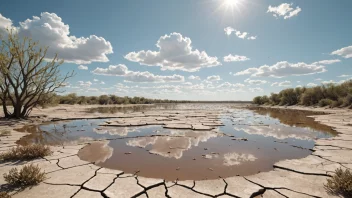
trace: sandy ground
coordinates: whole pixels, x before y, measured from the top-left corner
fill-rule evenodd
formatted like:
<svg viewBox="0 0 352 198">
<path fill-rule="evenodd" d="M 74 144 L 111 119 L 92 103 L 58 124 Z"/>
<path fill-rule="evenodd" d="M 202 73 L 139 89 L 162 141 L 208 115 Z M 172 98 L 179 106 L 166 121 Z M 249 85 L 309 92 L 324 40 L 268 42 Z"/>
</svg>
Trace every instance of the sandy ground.
<svg viewBox="0 0 352 198">
<path fill-rule="evenodd" d="M 6 162 L 0 163 L 0 174 L 6 173 L 13 167 L 19 168 L 25 164 L 35 163 L 46 172 L 47 179 L 39 185 L 19 191 L 11 191 L 12 196 L 16 198 L 25 197 L 34 197 L 38 198 L 45 197 L 117 197 L 121 198 L 128 197 L 235 197 L 335 197 L 326 193 L 323 185 L 336 168 L 352 169 L 352 110 L 342 109 L 311 108 L 293 106 L 286 109 L 293 109 L 308 110 L 324 112 L 330 114 L 313 116 L 316 121 L 334 128 L 339 134 L 333 138 L 316 140 L 314 151 L 311 155 L 301 159 L 286 160 L 276 163 L 271 171 L 243 177 L 239 176 L 227 178 L 221 178 L 214 180 L 192 181 L 179 181 L 169 182 L 159 179 L 150 179 L 131 174 L 126 174 L 121 171 L 108 169 L 99 167 L 89 162 L 81 160 L 77 155 L 78 151 L 86 145 L 82 145 L 58 147 L 52 147 L 53 155 L 44 158 L 26 162 Z M 14 121 L 0 120 L 0 130 L 10 130 L 12 136 L 0 137 L 0 152 L 4 152 L 9 149 L 16 146 L 15 141 L 28 134 L 14 131 L 13 128 L 19 128 L 29 123 L 37 123 L 54 119 L 90 118 L 95 117 L 114 117 L 124 115 L 120 113 L 113 114 L 85 113 L 87 106 L 74 105 L 60 105 L 60 106 L 44 109 L 34 109 L 30 120 Z M 3 177 L 0 177 L 0 191 L 6 190 L 7 185 Z M 287 107 L 274 107 L 278 109 Z M 88 106 L 90 108 L 97 106 Z"/>
</svg>

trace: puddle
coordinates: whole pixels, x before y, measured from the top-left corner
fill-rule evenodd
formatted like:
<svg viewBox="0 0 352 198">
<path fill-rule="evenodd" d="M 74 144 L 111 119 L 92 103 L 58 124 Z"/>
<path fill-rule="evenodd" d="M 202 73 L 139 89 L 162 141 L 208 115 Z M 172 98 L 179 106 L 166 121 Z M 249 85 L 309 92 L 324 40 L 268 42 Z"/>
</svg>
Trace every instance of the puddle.
<svg viewBox="0 0 352 198">
<path fill-rule="evenodd" d="M 305 117 L 315 113 L 286 110 L 275 110 L 259 109 L 253 110 L 235 109 L 230 105 L 219 104 L 197 105 L 192 104 L 188 105 L 180 104 L 169 108 L 159 107 L 135 111 L 130 109 L 127 113 L 138 113 L 138 117 L 129 117 L 111 120 L 102 119 L 88 120 L 79 120 L 51 123 L 38 126 L 27 127 L 27 131 L 31 129 L 34 133 L 20 140 L 20 144 L 40 143 L 53 145 L 58 144 L 62 145 L 99 140 L 80 150 L 79 157 L 84 160 L 94 162 L 99 166 L 121 170 L 127 173 L 135 173 L 144 177 L 161 178 L 168 180 L 192 180 L 215 179 L 221 177 L 227 177 L 239 175 L 244 176 L 266 171 L 272 170 L 275 162 L 286 159 L 302 158 L 310 154 L 316 138 L 332 137 L 335 133 L 331 128 L 316 122 L 311 118 Z M 209 130 L 173 129 L 164 128 L 160 125 L 150 125 L 134 127 L 106 127 L 98 126 L 107 122 L 124 123 L 147 122 L 152 119 L 156 120 L 158 117 L 163 122 L 209 124 L 209 122 L 222 122 L 223 126 L 216 126 Z M 140 116 L 141 112 L 145 112 L 146 117 Z"/>
</svg>

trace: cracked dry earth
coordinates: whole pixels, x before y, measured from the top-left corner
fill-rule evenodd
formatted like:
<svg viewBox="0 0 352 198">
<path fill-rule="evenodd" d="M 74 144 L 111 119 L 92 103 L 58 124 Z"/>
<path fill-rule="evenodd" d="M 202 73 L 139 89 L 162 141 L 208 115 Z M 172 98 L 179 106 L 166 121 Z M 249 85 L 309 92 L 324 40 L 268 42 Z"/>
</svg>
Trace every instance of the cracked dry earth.
<svg viewBox="0 0 352 198">
<path fill-rule="evenodd" d="M 316 140 L 314 152 L 306 158 L 286 160 L 275 163 L 273 170 L 249 176 L 239 176 L 209 180 L 195 181 L 191 180 L 181 181 L 167 181 L 160 179 L 147 178 L 115 170 L 99 167 L 94 164 L 80 159 L 77 154 L 85 145 L 61 146 L 51 146 L 53 154 L 44 158 L 26 162 L 8 162 L 0 164 L 0 175 L 7 173 L 12 167 L 19 167 L 31 163 L 37 165 L 45 171 L 47 179 L 39 185 L 19 191 L 11 192 L 13 198 L 69 197 L 80 198 L 111 197 L 147 197 L 151 198 L 168 197 L 219 197 L 223 198 L 232 197 L 267 197 L 271 198 L 294 197 L 335 197 L 326 193 L 323 185 L 336 168 L 352 169 L 352 110 L 337 110 L 315 109 L 317 111 L 323 111 L 331 114 L 313 116 L 315 120 L 323 124 L 333 127 L 339 134 L 333 138 Z M 28 134 L 14 131 L 13 128 L 19 128 L 27 123 L 23 121 L 14 123 L 2 123 L 0 129 L 12 130 L 11 136 L 0 137 L 0 153 L 17 145 L 16 141 Z M 1 190 L 4 190 L 5 183 L 4 178 L 0 177 Z"/>
</svg>

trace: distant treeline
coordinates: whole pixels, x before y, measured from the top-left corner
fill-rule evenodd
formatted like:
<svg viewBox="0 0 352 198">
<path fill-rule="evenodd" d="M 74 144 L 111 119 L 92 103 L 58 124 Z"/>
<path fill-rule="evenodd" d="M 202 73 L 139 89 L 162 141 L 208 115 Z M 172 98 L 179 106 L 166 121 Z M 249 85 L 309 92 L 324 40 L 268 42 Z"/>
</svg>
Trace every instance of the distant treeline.
<svg viewBox="0 0 352 198">
<path fill-rule="evenodd" d="M 60 104 L 71 104 L 92 105 L 96 104 L 100 105 L 119 104 L 147 104 L 168 103 L 251 103 L 251 101 L 197 101 L 179 100 L 157 99 L 151 99 L 143 97 L 132 97 L 124 96 L 122 97 L 114 95 L 89 96 L 78 96 L 74 93 L 64 95 L 59 95 L 55 94 L 49 95 L 44 98 L 42 103 L 37 105 L 44 106 L 52 106 Z"/>
<path fill-rule="evenodd" d="M 253 99 L 253 104 L 264 105 L 298 105 L 313 106 L 317 105 L 323 107 L 323 106 L 336 107 L 347 107 L 352 108 L 352 80 L 349 80 L 337 85 L 333 84 L 327 84 L 308 88 L 306 87 L 301 87 L 285 89 L 277 93 L 273 93 L 269 96 L 258 96 Z"/>
<path fill-rule="evenodd" d="M 152 99 L 141 97 L 130 97 L 126 96 L 122 97 L 114 95 L 110 95 L 90 96 L 78 96 L 74 93 L 70 93 L 72 94 L 64 95 L 55 95 L 51 96 L 49 100 L 46 100 L 48 105 L 63 104 L 77 104 L 88 105 L 97 104 L 101 105 L 116 104 L 144 104 L 165 103 L 186 103 L 187 101 L 168 100 L 166 99 Z"/>
<path fill-rule="evenodd" d="M 180 100 L 158 99 L 153 99 L 142 97 L 134 97 L 110 95 L 90 96 L 78 96 L 74 93 L 70 93 L 72 94 L 62 95 L 52 94 L 44 95 L 40 101 L 36 106 L 40 106 L 44 107 L 53 106 L 61 104 L 68 104 L 72 105 L 76 104 L 85 105 L 107 105 L 112 104 L 110 105 L 117 104 L 147 104 L 170 103 L 253 103 L 250 101 L 208 101 L 186 100 Z M 11 101 L 6 101 L 7 105 L 11 105 Z"/>
</svg>

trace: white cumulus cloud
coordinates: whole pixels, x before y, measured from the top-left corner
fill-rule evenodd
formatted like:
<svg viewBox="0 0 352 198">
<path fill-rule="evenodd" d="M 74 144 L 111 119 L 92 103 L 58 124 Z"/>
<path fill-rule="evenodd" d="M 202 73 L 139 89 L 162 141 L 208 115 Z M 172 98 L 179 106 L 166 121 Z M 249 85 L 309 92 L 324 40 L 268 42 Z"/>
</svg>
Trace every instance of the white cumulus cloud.
<svg viewBox="0 0 352 198">
<path fill-rule="evenodd" d="M 292 86 L 291 82 L 289 81 L 284 81 L 282 82 L 275 82 L 271 84 L 271 86 L 275 86 L 286 87 Z"/>
<path fill-rule="evenodd" d="M 278 6 L 271 6 L 271 4 L 268 8 L 267 13 L 272 13 L 274 17 L 278 18 L 279 17 L 283 17 L 284 19 L 288 19 L 294 16 L 297 16 L 300 11 L 301 13 L 302 9 L 299 7 L 293 8 L 292 5 L 294 4 L 290 3 L 292 4 L 285 3 L 283 3 Z"/>
<path fill-rule="evenodd" d="M 251 36 L 246 38 L 249 40 L 253 40 L 257 39 L 257 36 Z"/>
<path fill-rule="evenodd" d="M 228 55 L 223 58 L 224 62 L 233 62 L 246 61 L 250 60 L 249 58 L 245 56 L 235 55 L 230 54 Z"/>
<path fill-rule="evenodd" d="M 89 88 L 93 83 L 89 81 L 78 81 L 79 86 L 83 88 Z"/>
<path fill-rule="evenodd" d="M 268 82 L 264 80 L 257 80 L 249 79 L 249 78 L 244 81 L 245 82 L 252 85 L 258 85 L 265 84 Z"/>
<path fill-rule="evenodd" d="M 224 28 L 224 30 L 226 35 L 231 35 L 233 31 L 234 33 L 235 29 L 231 27 L 228 27 Z"/>
<path fill-rule="evenodd" d="M 249 36 L 249 33 L 247 32 L 242 32 L 233 28 L 229 26 L 229 27 L 224 28 L 224 30 L 225 34 L 229 36 L 234 32 L 234 33 L 238 38 L 252 40 L 254 40 L 258 37 L 256 36 Z"/>
<path fill-rule="evenodd" d="M 217 57 L 212 57 L 207 55 L 206 51 L 200 51 L 197 49 L 193 49 L 191 45 L 191 39 L 187 37 L 183 37 L 180 33 L 175 32 L 168 35 L 161 36 L 158 41 L 156 45 L 159 49 L 158 51 L 144 50 L 137 52 L 132 52 L 128 53 L 125 57 L 126 59 L 131 61 L 140 63 L 141 65 L 154 66 L 160 66 L 162 70 L 181 70 L 189 72 L 194 72 L 200 70 L 201 68 L 212 67 L 221 65 Z"/>
<path fill-rule="evenodd" d="M 313 64 L 320 64 L 327 65 L 337 63 L 342 61 L 338 59 L 333 59 L 331 60 L 324 60 L 312 63 Z"/>
<path fill-rule="evenodd" d="M 156 75 L 147 71 L 143 72 L 137 71 L 130 71 L 125 65 L 121 64 L 117 65 L 111 65 L 107 68 L 101 68 L 97 67 L 96 69 L 92 71 L 92 73 L 97 75 L 114 76 L 122 76 L 129 82 L 183 82 L 184 80 L 184 76 L 177 75 L 175 74 L 171 76 L 166 76 Z"/>
<path fill-rule="evenodd" d="M 202 79 L 198 76 L 197 76 L 192 75 L 188 77 L 188 79 L 193 80 L 200 80 Z"/>
<path fill-rule="evenodd" d="M 88 70 L 88 66 L 80 65 L 78 67 L 79 70 Z"/>
<path fill-rule="evenodd" d="M 217 81 L 221 80 L 221 77 L 218 75 L 211 75 L 213 76 L 208 76 L 207 79 L 209 81 Z"/>
<path fill-rule="evenodd" d="M 18 34 L 21 36 L 26 36 L 31 38 L 35 41 L 39 41 L 39 45 L 49 47 L 46 58 L 51 60 L 57 52 L 59 58 L 65 60 L 65 62 L 80 64 L 88 64 L 92 62 L 105 62 L 109 61 L 107 55 L 113 53 L 113 49 L 110 42 L 106 41 L 103 37 L 99 37 L 95 35 L 91 35 L 88 37 L 77 37 L 70 34 L 69 25 L 65 24 L 59 16 L 54 13 L 43 12 L 39 17 L 34 15 L 32 19 L 26 19 L 25 21 L 21 22 L 19 27 L 12 27 L 17 29 Z M 0 27 L 4 27 L 12 24 L 11 20 L 7 19 L 0 15 Z"/>
<path fill-rule="evenodd" d="M 307 86 L 312 87 L 317 86 L 317 84 L 313 83 L 308 83 Z"/>
<path fill-rule="evenodd" d="M 288 61 L 283 61 L 275 64 L 271 66 L 265 65 L 261 66 L 257 68 L 251 68 L 238 72 L 233 75 L 237 76 L 242 75 L 247 75 L 251 74 L 251 76 L 256 77 L 275 77 L 279 78 L 287 76 L 295 76 L 308 75 L 325 72 L 326 71 L 325 66 L 312 64 L 308 64 L 303 62 L 295 63 L 295 64 L 287 62 Z"/>
<path fill-rule="evenodd" d="M 345 47 L 332 52 L 331 55 L 337 55 L 341 56 L 345 58 L 352 58 L 352 46 L 347 46 L 349 47 Z"/>
<path fill-rule="evenodd" d="M 245 39 L 247 37 L 248 33 L 246 32 L 236 31 L 235 33 L 238 38 Z"/>
<path fill-rule="evenodd" d="M 0 34 L 5 33 L 6 31 L 6 29 L 10 29 L 13 28 L 12 24 L 12 20 L 3 16 L 0 13 Z"/>
<path fill-rule="evenodd" d="M 336 77 L 343 78 L 352 77 L 352 75 L 346 75 L 344 74 Z"/>
<path fill-rule="evenodd" d="M 245 87 L 245 85 L 240 83 L 234 83 L 234 84 L 229 82 L 225 82 L 217 86 L 217 88 L 241 88 Z"/>
</svg>

